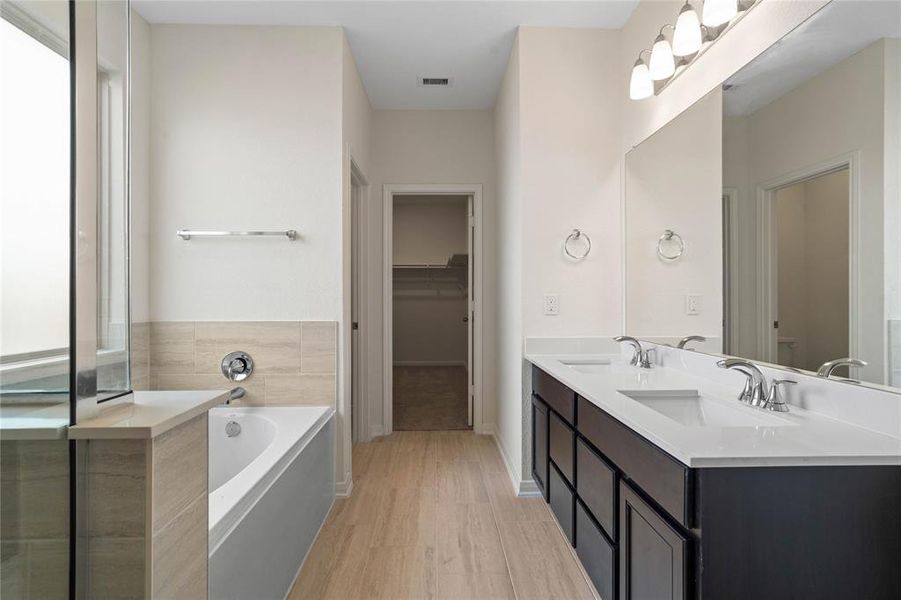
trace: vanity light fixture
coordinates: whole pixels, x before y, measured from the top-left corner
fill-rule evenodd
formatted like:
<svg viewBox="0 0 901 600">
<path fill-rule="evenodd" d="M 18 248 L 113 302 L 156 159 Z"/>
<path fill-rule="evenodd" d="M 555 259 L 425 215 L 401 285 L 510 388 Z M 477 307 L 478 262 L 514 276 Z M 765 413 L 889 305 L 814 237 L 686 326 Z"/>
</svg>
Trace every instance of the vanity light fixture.
<svg viewBox="0 0 901 600">
<path fill-rule="evenodd" d="M 701 25 L 697 13 L 687 0 L 685 4 L 681 9 L 676 23 L 672 43 L 672 51 L 675 56 L 683 57 L 692 55 L 699 51 L 702 45 L 702 38 Z"/>
<path fill-rule="evenodd" d="M 672 76 L 675 72 L 675 60 L 672 47 L 663 32 L 668 27 L 674 27 L 671 25 L 664 25 L 661 29 L 656 39 L 652 48 L 649 64 L 649 68 L 650 78 L 655 81 L 660 81 L 665 80 Z"/>
<path fill-rule="evenodd" d="M 717 27 L 726 23 L 733 19 L 738 14 L 738 0 L 705 0 L 702 13 L 702 23 L 709 27 Z"/>
<path fill-rule="evenodd" d="M 678 15 L 675 26 L 668 24 L 664 25 L 655 39 L 647 63 L 640 56 L 648 50 L 642 50 L 633 66 L 630 84 L 630 99 L 639 100 L 658 94 L 686 68 L 701 55 L 753 7 L 761 0 L 693 0 L 685 0 Z M 664 34 L 667 27 L 674 29 L 671 42 Z"/>
<path fill-rule="evenodd" d="M 648 66 L 640 56 L 649 50 L 643 49 L 640 53 L 633 67 L 630 82 L 630 99 L 635 100 L 643 99 L 651 96 L 654 92 L 654 85 L 650 75 Z"/>
</svg>

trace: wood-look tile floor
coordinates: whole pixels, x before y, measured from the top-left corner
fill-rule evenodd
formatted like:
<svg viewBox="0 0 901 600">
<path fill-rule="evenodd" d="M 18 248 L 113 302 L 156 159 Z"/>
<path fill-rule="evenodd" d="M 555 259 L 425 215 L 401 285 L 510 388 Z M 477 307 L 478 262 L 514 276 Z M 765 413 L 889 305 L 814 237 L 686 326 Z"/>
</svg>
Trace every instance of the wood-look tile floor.
<svg viewBox="0 0 901 600">
<path fill-rule="evenodd" d="M 458 431 L 403 431 L 370 443 L 355 445 L 353 452 L 354 486 L 352 497 L 337 500 L 289 595 L 289 600 L 314 599 L 345 600 L 379 598 L 398 600 L 429 598 L 462 600 L 471 599 L 588 599 L 597 598 L 542 497 L 517 498 L 492 437 Z"/>
</svg>

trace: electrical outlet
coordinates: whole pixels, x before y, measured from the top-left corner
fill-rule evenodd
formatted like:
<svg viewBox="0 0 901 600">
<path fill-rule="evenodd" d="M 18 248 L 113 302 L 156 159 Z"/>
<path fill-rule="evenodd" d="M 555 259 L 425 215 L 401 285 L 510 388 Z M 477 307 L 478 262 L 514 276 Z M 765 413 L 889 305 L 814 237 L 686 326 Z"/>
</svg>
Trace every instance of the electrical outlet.
<svg viewBox="0 0 901 600">
<path fill-rule="evenodd" d="M 687 294 L 685 297 L 685 311 L 687 315 L 698 315 L 701 313 L 702 297 L 700 294 Z"/>
<path fill-rule="evenodd" d="M 543 308 L 544 306 L 544 315 L 559 315 L 559 296 L 555 294 L 545 294 L 544 297 Z"/>
</svg>

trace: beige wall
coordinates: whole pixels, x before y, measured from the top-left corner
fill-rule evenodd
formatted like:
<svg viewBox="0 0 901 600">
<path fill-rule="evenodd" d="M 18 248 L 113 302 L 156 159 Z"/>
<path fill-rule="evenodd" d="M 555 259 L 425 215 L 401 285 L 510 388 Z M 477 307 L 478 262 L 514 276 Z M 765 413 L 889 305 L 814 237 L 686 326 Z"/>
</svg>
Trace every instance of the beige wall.
<svg viewBox="0 0 901 600">
<path fill-rule="evenodd" d="M 342 32 L 339 28 L 158 25 L 152 26 L 151 131 L 151 239 L 150 310 L 152 320 L 287 320 L 310 319 L 339 320 L 341 316 L 341 265 Z M 251 229 L 298 230 L 300 237 L 295 243 L 276 238 L 183 241 L 174 235 L 178 228 L 241 230 Z"/>
<path fill-rule="evenodd" d="M 393 264 L 419 264 L 444 265 L 453 254 L 467 254 L 467 231 L 468 225 L 466 197 L 425 197 L 395 199 L 393 210 Z"/>
<path fill-rule="evenodd" d="M 374 426 L 373 434 L 378 434 L 382 420 L 383 397 L 382 393 L 383 335 L 382 303 L 383 291 L 383 185 L 388 184 L 481 184 L 483 188 L 483 229 L 486 233 L 482 259 L 484 264 L 483 285 L 484 356 L 483 367 L 483 421 L 490 430 L 494 421 L 494 330 L 490 325 L 495 319 L 495 282 L 497 270 L 491 234 L 495 229 L 495 178 L 493 144 L 493 115 L 491 111 L 401 111 L 373 111 L 372 128 L 371 167 L 369 175 L 370 191 L 363 217 L 366 227 L 367 268 L 368 275 L 366 290 L 368 305 L 366 312 L 367 362 L 374 367 L 368 369 L 367 393 L 371 412 L 368 419 Z"/>
<path fill-rule="evenodd" d="M 137 12 L 131 10 L 130 66 L 131 103 L 130 138 L 130 252 L 130 285 L 131 317 L 132 323 L 145 323 L 150 317 L 150 152 L 151 124 L 150 120 L 151 74 L 151 28 Z"/>
<path fill-rule="evenodd" d="M 621 330 L 621 242 L 620 225 L 621 158 L 617 143 L 621 135 L 622 90 L 616 85 L 620 64 L 618 31 L 521 27 L 495 112 L 498 139 L 496 159 L 503 182 L 498 216 L 502 311 L 517 310 L 522 316 L 503 316 L 498 325 L 501 368 L 498 401 L 498 434 L 507 459 L 519 480 L 529 481 L 529 373 L 522 359 L 523 336 L 613 336 Z M 593 248 L 589 258 L 576 263 L 563 254 L 562 242 L 573 228 L 581 228 L 592 238 Z M 545 293 L 559 294 L 560 315 L 544 316 L 541 303 Z"/>
<path fill-rule="evenodd" d="M 496 249 L 497 263 L 504 267 L 497 270 L 497 307 L 496 334 L 497 338 L 496 435 L 508 469 L 512 471 L 513 477 L 520 480 L 529 479 L 529 469 L 523 469 L 523 456 L 528 455 L 523 434 L 531 420 L 520 399 L 524 392 L 524 366 L 522 362 L 523 249 L 522 152 L 520 69 L 520 34 L 516 38 L 502 83 L 494 112 L 494 149 L 497 168 L 497 210 Z"/>
<path fill-rule="evenodd" d="M 393 364 L 418 365 L 463 365 L 467 363 L 468 341 L 468 326 L 463 320 L 467 313 L 468 294 L 458 286 L 466 284 L 466 269 L 448 272 L 434 271 L 431 282 L 423 281 L 426 274 L 421 271 L 395 271 L 394 276 L 393 313 Z M 466 197 L 407 197 L 395 200 L 393 210 L 393 264 L 416 264 L 445 265 L 452 254 L 467 254 L 468 206 Z"/>
</svg>

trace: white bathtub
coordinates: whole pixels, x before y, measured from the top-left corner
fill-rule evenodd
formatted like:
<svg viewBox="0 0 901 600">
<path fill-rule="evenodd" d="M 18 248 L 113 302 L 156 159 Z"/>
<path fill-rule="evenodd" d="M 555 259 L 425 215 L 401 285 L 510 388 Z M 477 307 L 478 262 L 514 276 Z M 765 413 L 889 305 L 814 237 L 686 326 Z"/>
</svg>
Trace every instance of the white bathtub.
<svg viewBox="0 0 901 600">
<path fill-rule="evenodd" d="M 242 408 L 220 407 L 209 412 L 209 509 L 210 599 L 232 599 L 280 600 L 285 597 L 334 500 L 334 409 L 326 407 Z M 241 432 L 231 437 L 225 432 L 229 423 L 237 424 Z"/>
</svg>

